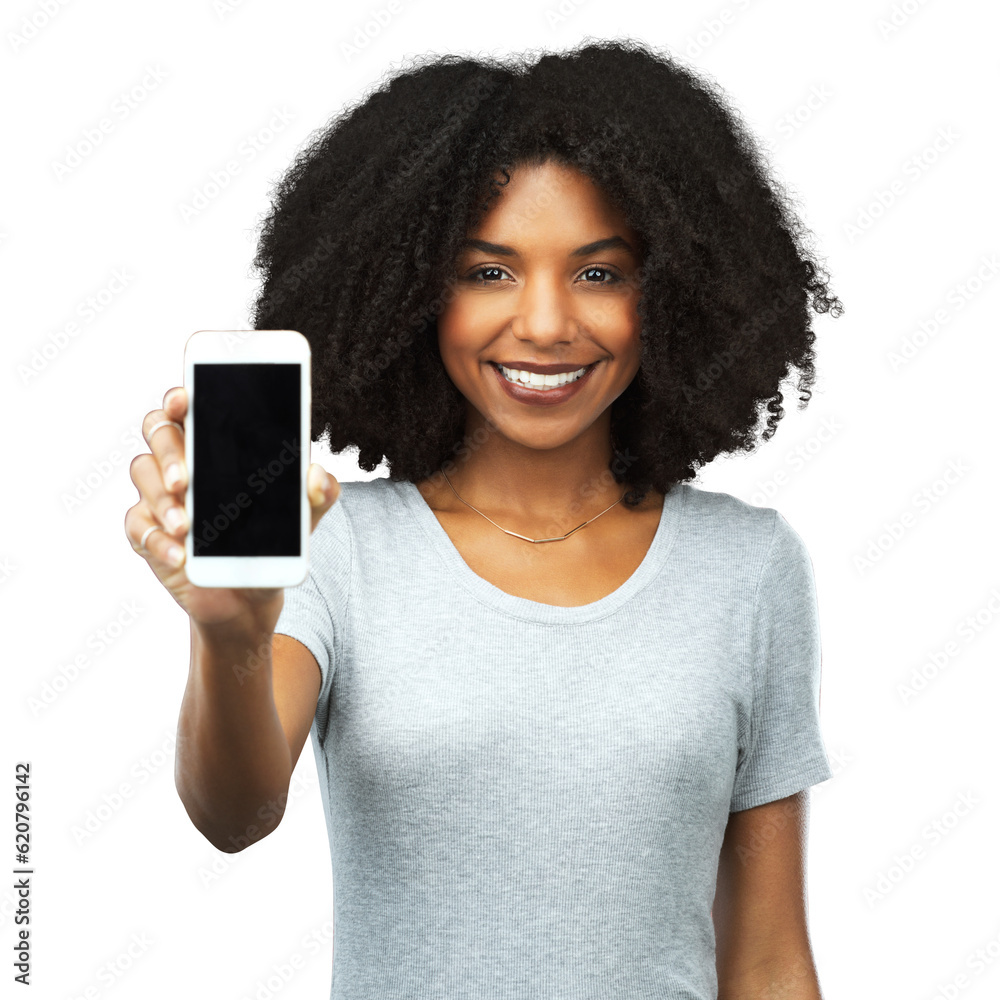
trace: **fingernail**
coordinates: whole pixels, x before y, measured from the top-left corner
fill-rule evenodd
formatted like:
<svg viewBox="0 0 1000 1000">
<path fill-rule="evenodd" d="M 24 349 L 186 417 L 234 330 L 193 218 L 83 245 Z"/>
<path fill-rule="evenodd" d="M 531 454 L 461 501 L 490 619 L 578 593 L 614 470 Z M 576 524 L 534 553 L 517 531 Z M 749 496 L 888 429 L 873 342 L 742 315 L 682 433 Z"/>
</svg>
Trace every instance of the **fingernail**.
<svg viewBox="0 0 1000 1000">
<path fill-rule="evenodd" d="M 178 546 L 171 546 L 167 553 L 167 563 L 173 566 L 178 566 L 183 562 L 185 554 L 183 549 Z"/>
<path fill-rule="evenodd" d="M 165 512 L 164 521 L 169 531 L 174 532 L 181 531 L 186 525 L 186 519 L 185 512 L 179 507 L 171 507 Z"/>
<path fill-rule="evenodd" d="M 178 462 L 174 462 L 165 470 L 164 477 L 164 482 L 168 489 L 173 489 L 181 482 L 181 468 Z"/>
</svg>

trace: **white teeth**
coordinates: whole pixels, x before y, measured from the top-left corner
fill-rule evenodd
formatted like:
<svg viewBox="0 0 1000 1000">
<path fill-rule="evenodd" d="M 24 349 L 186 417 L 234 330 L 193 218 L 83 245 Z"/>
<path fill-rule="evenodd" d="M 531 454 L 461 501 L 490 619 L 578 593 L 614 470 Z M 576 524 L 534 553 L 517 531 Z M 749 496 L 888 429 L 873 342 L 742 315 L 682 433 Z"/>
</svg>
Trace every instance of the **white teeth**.
<svg viewBox="0 0 1000 1000">
<path fill-rule="evenodd" d="M 551 375 L 541 375 L 533 372 L 512 370 L 501 365 L 497 366 L 508 381 L 527 385 L 534 388 L 543 390 L 563 385 L 576 380 L 583 376 L 587 370 L 586 366 L 573 372 Z"/>
</svg>

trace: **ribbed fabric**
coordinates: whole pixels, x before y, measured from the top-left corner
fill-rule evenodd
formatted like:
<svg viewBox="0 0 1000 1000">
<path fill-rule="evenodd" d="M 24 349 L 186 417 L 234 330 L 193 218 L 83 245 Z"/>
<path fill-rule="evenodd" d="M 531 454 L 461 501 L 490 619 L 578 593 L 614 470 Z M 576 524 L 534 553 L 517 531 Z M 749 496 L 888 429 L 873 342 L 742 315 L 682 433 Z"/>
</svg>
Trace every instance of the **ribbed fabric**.
<svg viewBox="0 0 1000 1000">
<path fill-rule="evenodd" d="M 314 653 L 323 676 L 312 733 L 331 845 L 335 900 L 332 1000 L 562 1000 L 716 1000 L 715 939 L 711 914 L 720 849 L 729 813 L 783 797 L 832 777 L 819 726 L 820 642 L 812 564 L 800 537 L 777 511 L 682 483 L 667 493 L 655 538 L 637 571 L 613 594 L 578 608 L 546 605 L 507 594 L 472 572 L 412 482 L 383 479 L 341 483 L 341 496 L 311 536 L 310 574 L 301 586 L 287 589 L 276 631 L 296 637 Z"/>
</svg>

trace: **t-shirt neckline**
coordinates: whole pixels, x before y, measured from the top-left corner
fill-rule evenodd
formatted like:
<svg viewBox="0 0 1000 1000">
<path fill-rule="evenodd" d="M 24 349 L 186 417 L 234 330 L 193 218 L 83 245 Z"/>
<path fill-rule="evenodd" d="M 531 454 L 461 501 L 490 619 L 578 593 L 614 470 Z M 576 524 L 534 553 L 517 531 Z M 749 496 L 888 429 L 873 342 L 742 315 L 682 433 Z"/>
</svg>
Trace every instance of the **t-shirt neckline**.
<svg viewBox="0 0 1000 1000">
<path fill-rule="evenodd" d="M 547 624 L 573 624 L 602 618 L 619 609 L 652 581 L 664 565 L 678 533 L 688 494 L 686 484 L 677 484 L 665 495 L 656 532 L 642 561 L 630 577 L 617 589 L 594 602 L 571 607 L 546 604 L 509 594 L 478 575 L 467 564 L 415 484 L 411 481 L 389 479 L 424 532 L 430 548 L 438 554 L 451 578 L 483 603 L 516 618 Z"/>
</svg>

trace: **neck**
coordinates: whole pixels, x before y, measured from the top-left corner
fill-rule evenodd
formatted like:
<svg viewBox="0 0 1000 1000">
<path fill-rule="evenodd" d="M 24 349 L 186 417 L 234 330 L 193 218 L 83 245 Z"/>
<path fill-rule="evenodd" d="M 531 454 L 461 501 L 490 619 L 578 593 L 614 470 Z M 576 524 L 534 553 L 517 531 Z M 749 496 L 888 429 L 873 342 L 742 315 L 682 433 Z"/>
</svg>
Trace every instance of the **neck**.
<svg viewBox="0 0 1000 1000">
<path fill-rule="evenodd" d="M 615 482 L 609 466 L 613 453 L 610 440 L 610 412 L 606 413 L 574 440 L 550 449 L 524 446 L 501 435 L 477 413 L 467 420 L 465 432 L 466 449 L 443 466 L 452 485 L 462 499 L 490 516 L 511 516 L 525 520 L 563 518 L 583 520 L 599 513 L 622 496 L 627 484 Z M 442 475 L 437 491 L 446 502 L 448 497 L 461 506 Z"/>
</svg>

